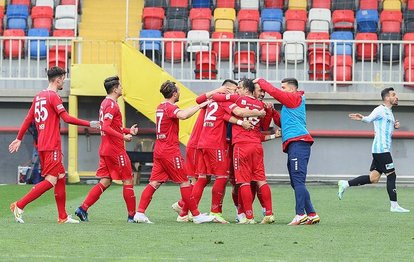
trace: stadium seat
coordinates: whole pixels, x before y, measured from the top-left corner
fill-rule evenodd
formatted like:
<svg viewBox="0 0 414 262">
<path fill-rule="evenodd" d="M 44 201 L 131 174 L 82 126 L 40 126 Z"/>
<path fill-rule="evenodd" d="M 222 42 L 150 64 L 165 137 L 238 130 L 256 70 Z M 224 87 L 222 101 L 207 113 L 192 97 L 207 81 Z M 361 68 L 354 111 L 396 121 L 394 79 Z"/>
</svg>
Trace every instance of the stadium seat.
<svg viewBox="0 0 414 262">
<path fill-rule="evenodd" d="M 167 4 L 166 0 L 145 0 L 144 5 L 144 7 L 160 7 L 165 9 L 167 8 Z"/>
<path fill-rule="evenodd" d="M 229 60 L 231 54 L 233 49 L 234 43 L 230 43 L 230 39 L 234 39 L 234 34 L 231 32 L 214 32 L 212 35 L 212 49 L 218 56 L 221 60 Z M 220 41 L 216 40 L 220 38 Z"/>
<path fill-rule="evenodd" d="M 414 57 L 414 33 L 406 33 L 405 35 L 404 33 L 403 40 L 406 41 L 410 41 L 410 43 L 410 44 L 404 44 L 404 56 L 406 57 L 411 56 L 409 57 Z M 411 42 L 413 43 L 412 45 Z"/>
<path fill-rule="evenodd" d="M 24 58 L 24 45 L 25 41 L 23 39 L 15 39 L 9 40 L 5 39 L 3 44 L 4 48 L 4 57 L 7 58 Z M 6 29 L 4 32 L 4 37 L 21 37 L 23 38 L 25 36 L 25 32 L 21 29 Z"/>
<path fill-rule="evenodd" d="M 281 50 L 282 42 L 272 42 L 268 41 L 270 42 L 261 42 L 259 43 L 260 47 L 260 62 L 265 64 L 269 64 L 272 65 L 280 62 L 281 60 Z M 278 32 L 262 32 L 260 35 L 259 39 L 274 40 L 280 40 L 282 39 L 282 35 Z"/>
<path fill-rule="evenodd" d="M 74 37 L 75 35 L 74 30 L 54 30 L 53 32 L 53 36 L 56 37 Z"/>
<path fill-rule="evenodd" d="M 140 35 L 139 50 L 147 57 L 155 63 L 160 66 L 161 66 L 161 54 L 162 50 L 161 46 L 161 31 L 157 30 L 141 30 Z M 144 40 L 147 38 L 152 38 L 153 40 Z M 154 40 L 159 38 L 160 40 Z"/>
<path fill-rule="evenodd" d="M 400 11 L 389 11 L 386 10 L 382 11 L 380 16 L 381 30 L 382 33 L 401 33 L 402 17 L 402 12 Z"/>
<path fill-rule="evenodd" d="M 331 9 L 331 0 L 313 0 L 312 3 L 311 7 L 314 8 L 322 8 Z"/>
<path fill-rule="evenodd" d="M 189 7 L 189 0 L 169 0 L 169 5 L 170 7 L 187 8 Z"/>
<path fill-rule="evenodd" d="M 329 52 L 330 48 L 329 41 L 323 42 L 320 40 L 329 40 L 329 33 L 325 32 L 310 32 L 307 37 L 308 43 L 308 54 L 310 54 L 313 52 Z M 317 40 L 313 43 L 312 40 Z"/>
<path fill-rule="evenodd" d="M 407 12 L 409 10 L 414 10 L 414 0 L 408 0 L 406 4 L 406 8 Z"/>
<path fill-rule="evenodd" d="M 69 48 L 68 48 L 64 46 L 59 46 L 57 49 L 56 46 L 54 46 L 49 49 L 49 62 L 48 64 L 49 68 L 54 66 L 58 66 L 66 70 L 68 70 L 68 64 L 69 66 L 68 59 L 68 54 Z"/>
<path fill-rule="evenodd" d="M 32 39 L 28 40 L 29 44 L 28 43 L 29 49 L 29 54 L 30 58 L 34 58 L 35 59 L 37 58 L 42 59 L 46 58 L 47 54 L 47 51 L 46 40 L 37 40 Z M 29 37 L 33 37 L 37 36 L 44 37 L 48 37 L 49 33 L 48 29 L 42 28 L 31 28 L 33 29 L 29 29 L 28 34 Z"/>
<path fill-rule="evenodd" d="M 332 3 L 332 10 L 356 10 L 355 1 L 353 0 L 333 0 Z"/>
<path fill-rule="evenodd" d="M 378 45 L 377 40 L 378 42 L 378 37 L 376 33 L 357 33 L 355 39 L 360 41 L 367 40 L 372 42 L 368 42 L 356 43 L 356 51 L 357 59 L 360 60 L 369 61 L 373 61 L 377 60 Z"/>
<path fill-rule="evenodd" d="M 57 29 L 71 30 L 75 30 L 76 26 L 76 22 L 75 19 L 71 18 L 62 18 L 60 19 L 56 19 L 54 24 L 54 28 Z"/>
<path fill-rule="evenodd" d="M 216 8 L 231 8 L 236 9 L 237 5 L 236 7 L 236 0 L 216 0 Z"/>
<path fill-rule="evenodd" d="M 285 13 L 286 26 L 286 30 L 289 31 L 305 31 L 306 24 L 307 18 L 307 11 L 303 10 L 287 10 Z"/>
<path fill-rule="evenodd" d="M 354 11 L 350 10 L 335 10 L 333 13 L 332 17 L 333 27 L 334 30 L 349 30 L 353 31 L 354 29 L 355 18 L 354 17 Z"/>
<path fill-rule="evenodd" d="M 258 33 L 254 32 L 237 32 L 235 36 L 236 39 L 240 39 L 257 40 L 255 41 L 251 41 L 247 42 L 243 41 L 238 42 L 235 47 L 235 51 L 253 51 L 255 54 L 257 51 L 257 45 Z"/>
<path fill-rule="evenodd" d="M 399 0 L 384 0 L 383 3 L 383 10 L 394 11 L 401 11 L 401 1 Z"/>
<path fill-rule="evenodd" d="M 165 16 L 165 12 L 163 8 L 159 7 L 145 7 L 143 10 L 142 19 L 143 25 L 143 29 L 161 30 L 163 29 L 163 25 Z"/>
<path fill-rule="evenodd" d="M 261 16 L 261 28 L 263 32 L 282 32 L 283 30 L 283 11 L 280 9 L 262 9 Z"/>
<path fill-rule="evenodd" d="M 404 31 L 405 33 L 410 32 L 414 32 L 414 10 L 407 10 L 404 15 Z"/>
<path fill-rule="evenodd" d="M 4 11 L 4 6 L 0 6 L 0 36 L 3 35 L 3 27 Z"/>
<path fill-rule="evenodd" d="M 398 62 L 400 57 L 400 44 L 398 43 L 384 43 L 380 45 L 382 49 L 380 53 L 382 54 L 382 62 L 387 63 L 389 63 Z M 397 40 L 397 41 L 401 40 L 401 34 L 399 33 L 380 33 L 379 38 L 379 40 Z"/>
<path fill-rule="evenodd" d="M 50 33 L 52 29 L 53 19 L 53 9 L 49 6 L 34 6 L 32 9 L 31 15 L 32 21 L 32 28 L 47 28 Z"/>
<path fill-rule="evenodd" d="M 217 74 L 218 72 L 216 67 L 217 59 L 217 55 L 214 51 L 210 52 L 206 51 L 201 51 L 203 52 L 198 52 L 196 53 L 195 64 L 195 79 L 215 79 L 217 78 Z"/>
<path fill-rule="evenodd" d="M 330 30 L 331 18 L 331 13 L 329 9 L 313 8 L 309 11 L 308 23 L 310 32 L 329 32 Z"/>
<path fill-rule="evenodd" d="M 282 9 L 284 9 L 284 1 L 282 0 L 264 0 L 264 8 Z"/>
<path fill-rule="evenodd" d="M 186 44 L 185 40 L 186 36 L 184 32 L 178 31 L 171 31 L 169 32 L 165 32 L 164 35 L 165 42 L 164 43 L 165 53 L 165 57 L 166 61 L 173 62 L 180 62 L 184 60 L 185 59 L 184 52 L 184 51 Z M 182 40 L 169 40 L 167 41 L 168 38 L 179 38 L 184 40 L 180 41 Z"/>
<path fill-rule="evenodd" d="M 167 31 L 180 31 L 187 32 L 188 30 L 188 21 L 189 13 L 188 9 L 184 8 L 177 8 L 169 7 L 166 12 L 166 21 L 164 26 L 164 30 Z"/>
<path fill-rule="evenodd" d="M 307 10 L 307 0 L 289 0 L 288 3 L 288 9 L 291 10 Z"/>
<path fill-rule="evenodd" d="M 31 0 L 11 0 L 10 3 L 12 5 L 22 5 L 26 6 L 27 9 L 30 14 L 30 12 Z"/>
<path fill-rule="evenodd" d="M 360 32 L 366 33 L 371 32 L 377 32 L 379 19 L 377 10 L 359 10 L 356 15 L 357 31 Z"/>
<path fill-rule="evenodd" d="M 60 5 L 76 5 L 78 3 L 79 6 L 79 1 L 81 0 L 61 0 L 60 3 Z"/>
<path fill-rule="evenodd" d="M 321 40 L 329 40 L 329 33 L 325 32 L 310 32 L 307 37 L 307 41 L 318 40 L 314 42 L 308 42 L 308 51 L 309 73 L 309 79 L 314 80 L 330 80 L 330 65 L 331 57 L 329 49 L 329 42 L 318 42 Z"/>
<path fill-rule="evenodd" d="M 28 9 L 27 6 L 23 5 L 9 5 L 8 4 L 6 13 L 7 19 L 7 29 L 21 29 L 25 31 L 27 30 L 27 19 L 29 15 Z"/>
<path fill-rule="evenodd" d="M 352 42 L 342 41 L 338 41 L 336 42 L 332 42 L 331 45 L 332 54 L 335 55 L 341 55 L 343 54 L 348 55 L 352 55 Z M 331 40 L 353 40 L 353 36 L 352 32 L 344 31 L 338 31 L 331 34 Z"/>
<path fill-rule="evenodd" d="M 287 63 L 300 63 L 304 61 L 305 57 L 306 44 L 305 41 L 305 33 L 302 31 L 285 31 L 283 34 L 283 39 L 284 43 L 283 46 L 284 54 L 284 58 Z"/>
<path fill-rule="evenodd" d="M 413 57 L 405 57 L 404 60 L 404 81 L 409 82 L 414 82 L 414 61 Z M 409 87 L 414 87 L 414 85 L 409 85 Z"/>
<path fill-rule="evenodd" d="M 48 6 L 52 8 L 53 10 L 55 6 L 55 4 L 54 0 L 36 0 L 35 5 L 36 6 Z"/>
<path fill-rule="evenodd" d="M 195 8 L 210 8 L 214 5 L 213 4 L 212 0 L 193 0 L 192 3 L 192 7 Z"/>
<path fill-rule="evenodd" d="M 335 56 L 331 56 L 331 71 L 333 74 L 332 79 L 338 81 L 351 81 L 352 79 L 352 65 L 353 61 L 352 60 L 352 56 L 348 55 L 339 55 Z"/>
<path fill-rule="evenodd" d="M 207 8 L 192 8 L 190 11 L 190 15 L 189 17 L 192 31 L 193 30 L 205 30 L 210 31 L 211 29 L 211 22 L 212 18 L 211 9 Z"/>
<path fill-rule="evenodd" d="M 215 31 L 218 32 L 233 32 L 234 30 L 234 22 L 236 19 L 236 13 L 235 9 L 227 8 L 216 8 L 214 11 L 214 21 Z"/>
<path fill-rule="evenodd" d="M 234 55 L 234 68 L 233 66 L 234 79 L 238 79 L 237 74 L 241 72 L 247 72 L 252 73 L 255 78 L 256 70 L 256 56 L 255 52 L 249 51 L 236 51 Z"/>
<path fill-rule="evenodd" d="M 74 5 L 58 5 L 56 8 L 55 13 L 55 17 L 56 19 L 65 18 L 76 18 L 76 12 L 77 14 L 76 6 Z"/>
<path fill-rule="evenodd" d="M 260 15 L 258 10 L 253 10 L 241 9 L 238 13 L 237 17 L 238 25 L 238 31 L 241 32 L 258 32 L 259 28 L 259 25 Z"/>
<path fill-rule="evenodd" d="M 193 53 L 202 52 L 208 52 L 210 49 L 209 32 L 205 30 L 189 30 L 187 34 L 187 45 L 186 50 L 188 54 L 189 52 L 189 57 L 194 60 L 195 55 L 193 55 Z"/>
<path fill-rule="evenodd" d="M 246 9 L 255 10 L 259 10 L 259 0 L 240 0 L 240 9 Z"/>
<path fill-rule="evenodd" d="M 359 5 L 359 9 L 364 10 L 378 10 L 378 0 L 360 0 Z"/>
</svg>

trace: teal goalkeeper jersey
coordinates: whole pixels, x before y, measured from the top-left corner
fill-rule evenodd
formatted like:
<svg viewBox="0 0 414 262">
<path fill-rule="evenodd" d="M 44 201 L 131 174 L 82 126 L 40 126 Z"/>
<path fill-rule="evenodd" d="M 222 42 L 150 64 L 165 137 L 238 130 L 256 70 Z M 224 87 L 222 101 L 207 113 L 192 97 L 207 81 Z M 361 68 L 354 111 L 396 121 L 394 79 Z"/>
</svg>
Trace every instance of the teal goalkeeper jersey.
<svg viewBox="0 0 414 262">
<path fill-rule="evenodd" d="M 363 117 L 362 121 L 368 123 L 373 122 L 374 126 L 375 134 L 374 140 L 372 146 L 372 153 L 383 153 L 391 151 L 392 140 L 392 136 L 394 129 L 395 120 L 391 109 L 383 105 L 379 105 L 373 110 L 369 116 Z"/>
</svg>

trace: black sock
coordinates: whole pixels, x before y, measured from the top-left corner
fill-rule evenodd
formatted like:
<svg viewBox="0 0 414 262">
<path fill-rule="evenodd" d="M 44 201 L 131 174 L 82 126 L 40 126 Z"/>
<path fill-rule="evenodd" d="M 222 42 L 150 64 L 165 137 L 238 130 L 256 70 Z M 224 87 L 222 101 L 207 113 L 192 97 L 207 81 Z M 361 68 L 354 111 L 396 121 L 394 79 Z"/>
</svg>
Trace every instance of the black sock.
<svg viewBox="0 0 414 262">
<path fill-rule="evenodd" d="M 348 181 L 350 187 L 351 186 L 358 186 L 367 184 L 371 184 L 370 178 L 369 175 L 362 175 L 364 176 L 360 176 Z"/>
<path fill-rule="evenodd" d="M 397 201 L 396 184 L 396 176 L 395 171 L 387 176 L 387 190 L 389 197 L 390 201 Z"/>
</svg>

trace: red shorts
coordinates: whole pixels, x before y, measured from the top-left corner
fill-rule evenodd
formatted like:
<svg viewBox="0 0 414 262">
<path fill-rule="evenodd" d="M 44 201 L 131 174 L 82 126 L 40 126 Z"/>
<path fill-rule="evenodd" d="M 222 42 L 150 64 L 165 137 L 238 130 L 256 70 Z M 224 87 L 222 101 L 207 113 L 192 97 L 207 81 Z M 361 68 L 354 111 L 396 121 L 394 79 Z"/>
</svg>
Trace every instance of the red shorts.
<svg viewBox="0 0 414 262">
<path fill-rule="evenodd" d="M 117 156 L 100 156 L 99 166 L 95 176 L 102 178 L 109 178 L 113 180 L 128 180 L 132 179 L 132 171 L 131 162 L 127 154 L 121 154 Z"/>
<path fill-rule="evenodd" d="M 264 169 L 264 157 L 263 148 L 261 144 L 248 144 L 245 143 L 241 144 L 235 144 L 233 151 L 234 170 L 235 174 L 236 184 L 245 183 L 249 183 L 252 181 L 265 181 L 266 179 Z"/>
<path fill-rule="evenodd" d="M 188 181 L 188 179 L 185 173 L 184 161 L 181 155 L 177 155 L 167 158 L 158 158 L 154 157 L 154 161 L 152 170 L 150 178 L 150 181 L 165 182 L 169 180 L 173 181 L 175 183 L 182 183 Z"/>
<path fill-rule="evenodd" d="M 64 166 L 62 162 L 62 152 L 57 150 L 53 151 L 39 151 L 39 156 L 41 168 L 41 175 L 44 177 L 48 175 L 52 176 L 57 177 L 61 174 L 65 174 L 65 170 Z"/>
<path fill-rule="evenodd" d="M 223 176 L 228 176 L 228 161 L 229 163 L 228 156 L 228 151 L 224 149 L 212 149 L 209 148 L 205 149 L 200 149 L 201 156 L 199 157 L 199 161 L 201 162 L 199 171 L 203 171 L 202 174 L 210 175 Z"/>
<path fill-rule="evenodd" d="M 187 176 L 192 177 L 197 177 L 196 174 L 196 159 L 197 149 L 192 147 L 187 147 L 186 152 L 185 168 L 185 172 Z"/>
</svg>

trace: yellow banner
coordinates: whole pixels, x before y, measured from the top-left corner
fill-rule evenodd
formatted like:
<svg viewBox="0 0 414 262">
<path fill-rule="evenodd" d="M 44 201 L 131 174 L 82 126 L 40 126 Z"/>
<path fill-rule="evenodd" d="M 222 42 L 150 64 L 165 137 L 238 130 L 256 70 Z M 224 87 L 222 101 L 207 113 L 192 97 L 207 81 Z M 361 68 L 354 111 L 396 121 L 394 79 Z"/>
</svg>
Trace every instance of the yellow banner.
<svg viewBox="0 0 414 262">
<path fill-rule="evenodd" d="M 119 74 L 117 68 L 112 64 L 74 64 L 71 68 L 71 88 L 70 95 L 81 96 L 106 96 L 106 92 L 103 85 L 104 81 L 107 77 L 117 75 Z"/>
</svg>

